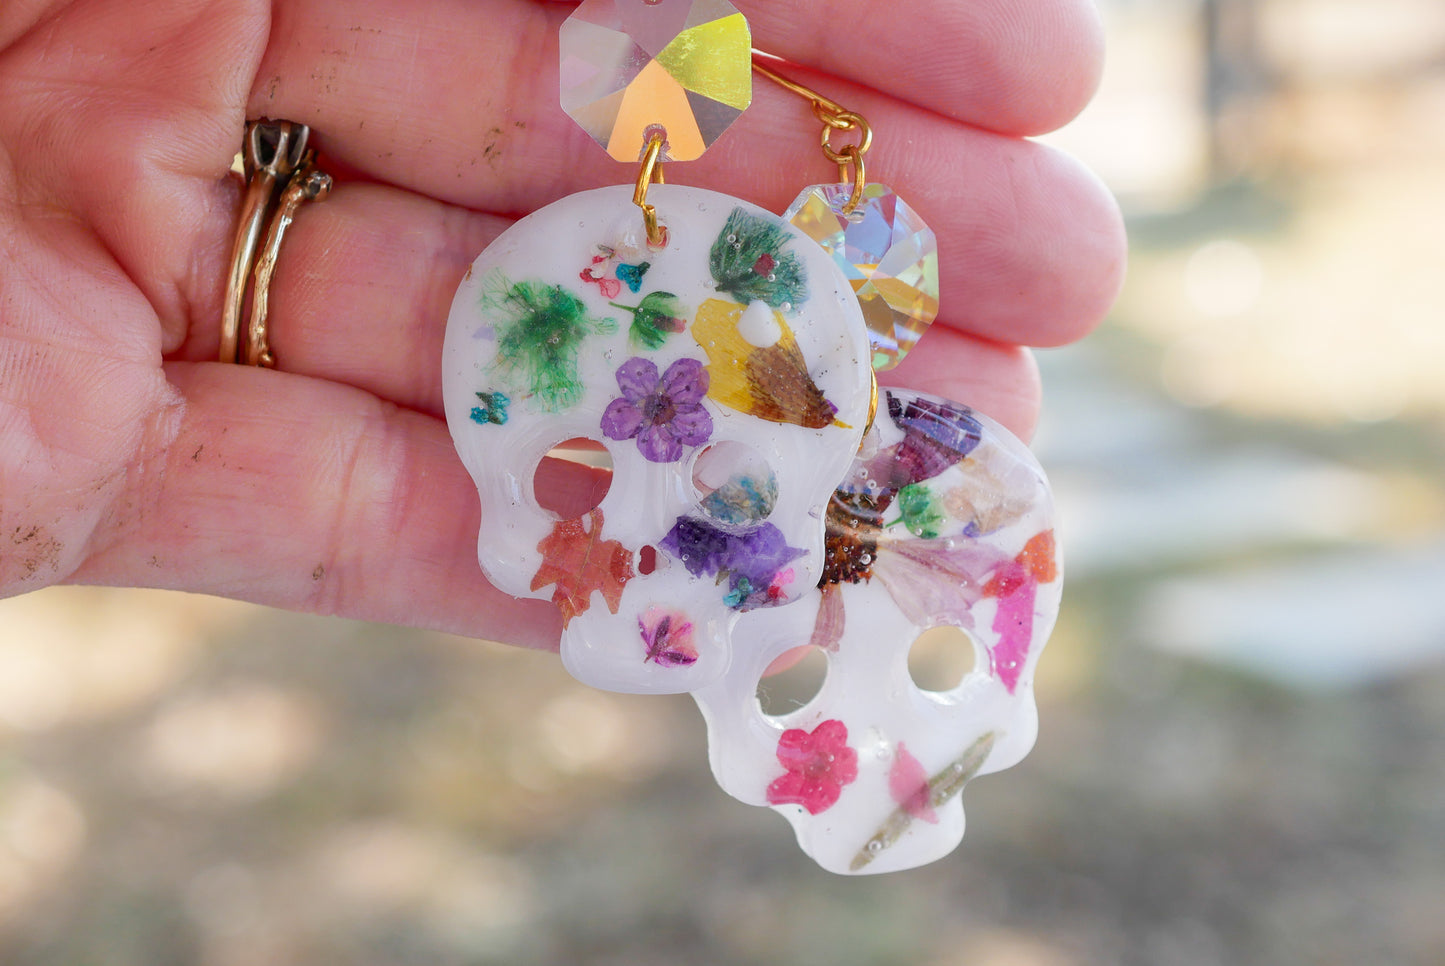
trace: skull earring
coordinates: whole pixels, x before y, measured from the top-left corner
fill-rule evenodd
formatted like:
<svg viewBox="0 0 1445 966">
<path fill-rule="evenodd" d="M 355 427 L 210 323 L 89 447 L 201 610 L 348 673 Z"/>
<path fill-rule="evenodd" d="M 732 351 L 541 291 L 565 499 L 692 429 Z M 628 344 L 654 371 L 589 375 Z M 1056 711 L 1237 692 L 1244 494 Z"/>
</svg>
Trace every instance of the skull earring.
<svg viewBox="0 0 1445 966">
<path fill-rule="evenodd" d="M 876 421 L 828 506 L 825 572 L 805 600 L 783 610 L 744 615 L 735 636 L 749 643 L 721 679 L 693 693 L 707 721 L 712 769 L 723 788 L 747 803 L 772 806 L 792 823 L 803 849 L 834 872 L 879 872 L 908 868 L 937 859 L 957 846 L 965 827 L 960 791 L 971 777 L 1012 766 L 1030 750 L 1038 730 L 1031 677 L 1058 610 L 1061 584 L 1049 484 L 1028 449 L 1002 426 L 956 402 L 909 391 L 886 388 Z M 866 120 L 764 68 L 766 75 L 811 99 L 824 128 L 824 151 L 840 165 L 841 183 L 806 188 L 785 216 L 821 244 L 850 277 L 865 308 L 876 369 L 890 368 L 907 352 L 937 312 L 937 262 L 932 233 L 887 187 L 865 184 L 863 156 L 872 140 Z M 817 695 L 800 708 L 780 716 L 764 714 L 755 692 L 772 662 L 804 646 L 826 654 L 827 674 Z M 925 632 L 941 626 L 966 632 L 974 653 L 973 670 L 947 691 L 924 690 L 909 675 L 910 648 Z M 856 130 L 859 141 L 838 152 L 827 146 L 832 131 Z"/>
<path fill-rule="evenodd" d="M 871 132 L 863 118 L 757 64 L 759 72 L 811 98 L 841 183 L 808 188 L 782 219 L 726 195 L 660 183 L 662 163 L 696 157 L 749 102 L 752 62 L 745 20 L 722 0 L 586 0 L 562 28 L 563 106 L 618 159 L 640 161 L 635 184 L 571 195 L 516 223 L 481 254 L 459 289 L 447 324 L 443 380 L 447 420 L 483 503 L 478 559 L 491 582 L 512 594 L 554 600 L 563 614 L 562 658 L 576 678 L 610 690 L 693 693 L 708 723 L 710 758 L 720 785 L 742 800 L 779 809 L 794 825 L 804 850 L 833 872 L 886 871 L 930 862 L 957 845 L 964 826 L 958 793 L 969 777 L 1017 762 L 1035 738 L 1031 675 L 1057 609 L 1060 585 L 1048 485 L 1026 448 L 995 423 L 959 404 L 900 389 L 878 394 L 873 372 L 898 362 L 937 312 L 937 262 L 931 234 L 893 193 L 864 178 Z M 615 470 L 606 497 L 581 518 L 564 519 L 539 504 L 532 473 L 553 446 L 583 436 L 606 448 Z M 972 635 L 977 668 L 947 693 L 925 693 L 908 678 L 908 648 L 924 629 L 946 624 Z M 784 717 L 764 715 L 755 696 L 759 679 L 778 656 L 811 645 L 828 654 L 829 674 L 817 698 Z M 831 138 L 852 133 L 857 143 L 834 149 Z"/>
<path fill-rule="evenodd" d="M 661 182 L 662 164 L 694 158 L 747 106 L 751 96 L 750 36 L 744 17 L 722 0 L 587 0 L 563 24 L 559 56 L 563 107 L 617 159 L 638 162 L 636 183 L 570 195 L 515 223 L 479 256 L 456 293 L 445 338 L 443 384 L 446 413 L 457 448 L 478 489 L 483 509 L 478 558 L 490 582 L 515 596 L 551 599 L 563 613 L 562 657 L 571 674 L 595 687 L 636 692 L 691 692 L 718 679 L 732 661 L 731 628 L 744 613 L 778 607 L 811 592 L 824 570 L 824 519 L 827 503 L 858 448 L 873 400 L 866 329 L 850 283 L 827 253 L 786 221 L 736 198 Z M 578 519 L 563 519 L 540 504 L 533 484 L 536 467 L 558 443 L 586 438 L 606 449 L 614 471 L 601 503 Z"/>
</svg>

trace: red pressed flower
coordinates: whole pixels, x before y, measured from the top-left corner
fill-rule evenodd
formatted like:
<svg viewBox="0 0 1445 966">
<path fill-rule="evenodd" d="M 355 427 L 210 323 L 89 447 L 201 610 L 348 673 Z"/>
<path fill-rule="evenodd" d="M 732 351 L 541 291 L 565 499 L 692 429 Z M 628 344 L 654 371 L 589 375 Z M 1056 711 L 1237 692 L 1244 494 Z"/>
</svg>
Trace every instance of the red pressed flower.
<svg viewBox="0 0 1445 966">
<path fill-rule="evenodd" d="M 801 729 L 787 729 L 780 738 L 776 754 L 787 773 L 772 782 L 767 789 L 767 801 L 772 805 L 801 804 L 810 814 L 817 815 L 836 803 L 844 786 L 857 778 L 857 752 L 847 745 L 847 728 L 841 720 L 829 719 L 821 723 L 810 733 Z"/>
<path fill-rule="evenodd" d="M 592 283 L 597 285 L 602 296 L 609 299 L 619 297 L 623 283 L 614 278 L 608 278 L 595 275 L 591 267 L 583 269 L 578 277 L 584 282 Z M 594 258 L 594 263 L 598 260 Z"/>
<path fill-rule="evenodd" d="M 792 583 L 795 578 L 795 572 L 793 568 L 788 568 L 775 574 L 767 589 L 767 597 L 770 602 L 779 601 L 785 596 L 787 586 Z"/>
</svg>

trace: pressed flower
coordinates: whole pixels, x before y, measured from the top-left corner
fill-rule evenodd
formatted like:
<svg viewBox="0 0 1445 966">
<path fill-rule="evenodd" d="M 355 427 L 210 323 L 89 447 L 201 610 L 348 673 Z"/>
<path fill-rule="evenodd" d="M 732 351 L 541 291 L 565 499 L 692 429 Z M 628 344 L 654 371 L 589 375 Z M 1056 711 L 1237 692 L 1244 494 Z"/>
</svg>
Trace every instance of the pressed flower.
<svg viewBox="0 0 1445 966">
<path fill-rule="evenodd" d="M 811 732 L 800 729 L 788 729 L 780 736 L 776 754 L 786 773 L 772 782 L 767 789 L 767 800 L 771 805 L 800 804 L 811 814 L 816 815 L 830 808 L 839 799 L 843 787 L 853 782 L 858 774 L 858 753 L 847 744 L 848 734 L 846 725 L 838 719 L 829 719 L 822 722 Z"/>
<path fill-rule="evenodd" d="M 602 540 L 603 514 L 600 508 L 594 508 L 587 517 L 555 522 L 552 531 L 537 545 L 543 559 L 530 584 L 533 591 L 554 584 L 552 600 L 561 610 L 564 628 L 573 618 L 589 609 L 594 591 L 600 591 L 608 608 L 613 614 L 617 613 L 625 584 L 634 576 L 633 554 L 617 540 Z"/>
<path fill-rule="evenodd" d="M 1035 602 L 1038 584 L 1051 582 L 1058 577 L 1053 530 L 1045 530 L 1031 538 L 1015 559 L 999 566 L 981 590 L 985 596 L 997 599 L 997 608 L 992 626 L 999 639 L 992 653 L 993 671 L 1012 694 L 1027 658 L 1029 644 L 1032 639 Z"/>
<path fill-rule="evenodd" d="M 618 368 L 616 377 L 622 396 L 610 402 L 601 419 L 601 428 L 607 437 L 615 440 L 636 439 L 643 458 L 656 463 L 674 462 L 682 457 L 685 446 L 697 446 L 706 442 L 713 432 L 712 418 L 701 403 L 708 389 L 708 372 L 700 361 L 688 358 L 677 359 L 660 377 L 655 363 L 641 357 L 633 357 Z"/>
<path fill-rule="evenodd" d="M 899 806 L 856 854 L 849 867 L 850 871 L 857 872 L 867 866 L 885 850 L 898 842 L 915 820 L 920 818 L 931 823 L 937 821 L 937 809 L 960 793 L 966 783 L 974 777 L 987 761 L 997 737 L 995 732 L 986 732 L 974 741 L 959 757 L 919 785 L 924 774 L 922 766 L 900 743 L 897 757 L 889 775 L 890 793 Z"/>
<path fill-rule="evenodd" d="M 714 576 L 728 587 L 723 602 L 732 609 L 746 611 L 783 602 L 786 587 L 793 580 L 792 569 L 785 566 L 805 553 L 802 549 L 789 546 L 783 533 L 774 525 L 766 523 L 742 530 L 720 527 L 705 519 L 681 516 L 659 545 L 670 554 L 681 561 L 692 576 Z"/>
<path fill-rule="evenodd" d="M 619 264 L 615 270 L 615 274 L 618 279 L 627 285 L 628 290 L 633 293 L 638 293 L 641 287 L 642 278 L 650 268 L 650 263 L 645 261 L 637 264 Z"/>
<path fill-rule="evenodd" d="M 1027 497 L 1018 495 L 1013 487 L 997 476 L 986 466 L 976 461 L 970 461 L 960 483 L 944 495 L 943 502 L 948 513 L 957 519 L 967 521 L 964 535 L 972 537 L 987 536 L 1017 521 L 1030 510 L 1031 502 Z"/>
<path fill-rule="evenodd" d="M 713 379 L 708 394 L 719 404 L 771 422 L 794 424 L 817 430 L 835 424 L 838 407 L 826 398 L 814 380 L 794 334 L 779 311 L 771 312 L 780 335 L 773 345 L 757 346 L 747 340 L 739 327 L 749 306 L 721 299 L 707 299 L 699 307 L 692 323 L 692 334 L 709 357 L 709 369 Z"/>
<path fill-rule="evenodd" d="M 508 419 L 508 408 L 510 404 L 510 398 L 505 394 L 498 391 L 475 393 L 480 403 L 472 408 L 469 415 L 474 422 L 483 425 L 489 424 L 504 425 Z"/>
<path fill-rule="evenodd" d="M 775 574 L 766 591 L 768 599 L 772 601 L 781 601 L 786 594 L 786 589 L 795 579 L 796 575 L 793 568 L 788 568 Z"/>
<path fill-rule="evenodd" d="M 584 282 L 596 284 L 602 296 L 609 299 L 619 297 L 623 285 L 619 280 L 595 275 L 591 267 L 582 269 L 578 277 Z"/>
<path fill-rule="evenodd" d="M 930 799 L 931 793 L 929 778 L 920 762 L 907 749 L 904 743 L 900 741 L 897 748 L 895 759 L 889 774 L 889 785 L 890 795 L 903 811 L 913 818 L 936 824 L 939 819 Z"/>
<path fill-rule="evenodd" d="M 920 398 L 903 398 L 885 391 L 884 400 L 889 417 L 904 434 L 902 442 L 881 451 L 865 465 L 866 473 L 886 493 L 893 493 L 910 484 L 916 484 L 940 475 L 969 455 L 981 441 L 983 428 L 970 409 L 943 401 Z"/>
<path fill-rule="evenodd" d="M 901 521 L 907 529 L 917 537 L 928 539 L 937 538 L 946 522 L 946 512 L 928 487 L 920 483 L 914 483 L 903 487 L 898 493 L 897 504 L 901 514 Z"/>
<path fill-rule="evenodd" d="M 690 666 L 698 660 L 698 654 L 693 639 L 693 624 L 684 613 L 655 606 L 648 609 L 638 620 L 640 634 L 645 648 L 644 662 L 651 661 L 665 667 Z"/>
<path fill-rule="evenodd" d="M 758 522 L 770 515 L 776 503 L 778 492 L 777 477 L 770 472 L 763 475 L 738 474 L 732 477 L 703 499 L 699 504 L 710 517 L 724 524 L 740 526 Z"/>
</svg>

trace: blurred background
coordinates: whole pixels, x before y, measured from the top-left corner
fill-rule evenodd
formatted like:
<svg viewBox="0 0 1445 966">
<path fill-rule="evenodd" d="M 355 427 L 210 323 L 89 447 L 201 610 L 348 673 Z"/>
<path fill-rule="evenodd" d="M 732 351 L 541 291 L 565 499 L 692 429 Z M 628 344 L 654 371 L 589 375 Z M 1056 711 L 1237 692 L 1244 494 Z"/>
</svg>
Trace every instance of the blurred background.
<svg viewBox="0 0 1445 966">
<path fill-rule="evenodd" d="M 969 834 L 953 857 L 922 870 L 880 878 L 832 878 L 800 855 L 782 818 L 728 800 L 708 776 L 702 726 L 689 701 L 599 694 L 571 683 L 554 657 L 393 628 L 303 617 L 202 597 L 67 587 L 0 602 L 0 963 L 126 966 L 298 964 L 886 964 L 1000 966 L 1445 963 L 1445 195 L 1445 4 L 1438 0 L 1105 0 L 1112 57 L 1098 102 L 1074 125 L 1048 140 L 1085 158 L 1117 191 L 1132 226 L 1132 276 L 1111 321 L 1084 345 L 1041 354 L 1048 406 L 1036 447 L 1055 482 L 1070 570 L 1064 614 L 1038 674 L 1041 740 L 1022 766 L 968 786 Z"/>
</svg>

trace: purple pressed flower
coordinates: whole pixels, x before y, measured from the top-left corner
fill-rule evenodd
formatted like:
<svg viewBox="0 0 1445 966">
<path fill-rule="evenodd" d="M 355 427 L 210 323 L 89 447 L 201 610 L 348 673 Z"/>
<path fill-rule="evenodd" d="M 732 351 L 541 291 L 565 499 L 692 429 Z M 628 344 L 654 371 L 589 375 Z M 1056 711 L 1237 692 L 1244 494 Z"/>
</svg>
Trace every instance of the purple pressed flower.
<svg viewBox="0 0 1445 966">
<path fill-rule="evenodd" d="M 903 401 L 889 393 L 887 400 L 890 415 L 898 427 L 904 430 L 905 438 L 898 454 L 898 462 L 909 470 L 909 483 L 916 483 L 936 476 L 968 455 L 981 441 L 983 429 L 971 410 L 966 407 L 944 401 L 919 398 Z"/>
<path fill-rule="evenodd" d="M 616 440 L 636 438 L 640 452 L 647 461 L 662 463 L 673 462 L 681 458 L 684 446 L 699 446 L 710 438 L 713 428 L 711 417 L 702 404 L 709 385 L 708 372 L 701 361 L 689 358 L 677 359 L 660 377 L 655 363 L 641 357 L 632 357 L 617 369 L 616 378 L 622 395 L 610 403 L 602 416 L 601 427 L 607 437 Z"/>
<path fill-rule="evenodd" d="M 692 576 L 715 575 L 729 587 L 723 601 L 731 608 L 744 611 L 785 602 L 784 587 L 794 579 L 794 573 L 786 565 L 804 554 L 803 550 L 789 546 L 782 532 L 769 522 L 742 530 L 719 528 L 707 520 L 681 516 L 659 545 L 682 562 Z"/>
</svg>

